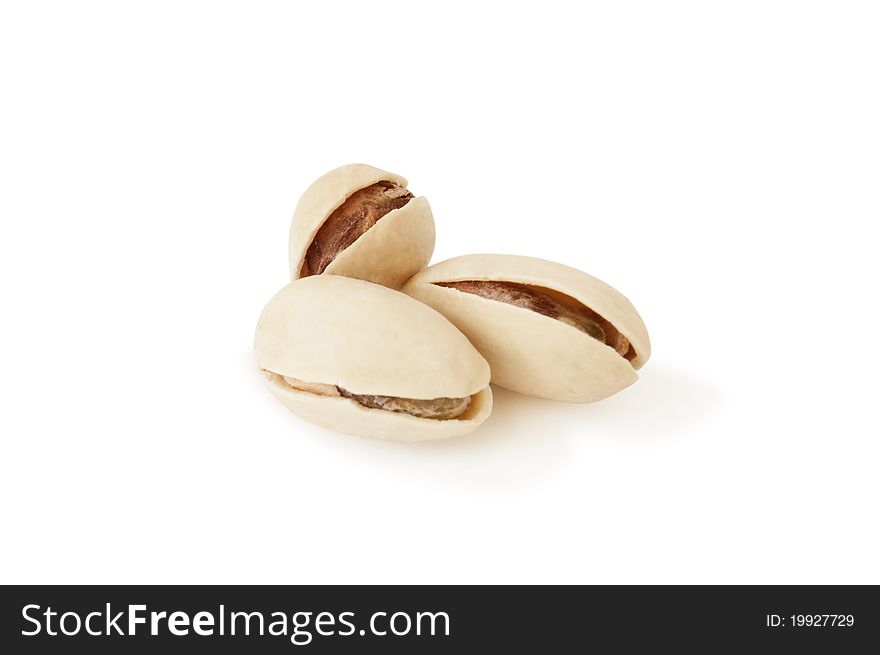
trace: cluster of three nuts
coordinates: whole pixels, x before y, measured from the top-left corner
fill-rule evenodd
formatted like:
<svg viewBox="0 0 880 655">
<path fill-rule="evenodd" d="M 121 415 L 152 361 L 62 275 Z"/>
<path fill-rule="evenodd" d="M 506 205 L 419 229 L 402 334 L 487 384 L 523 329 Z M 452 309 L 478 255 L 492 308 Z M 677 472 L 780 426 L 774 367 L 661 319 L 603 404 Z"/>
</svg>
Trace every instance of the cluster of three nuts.
<svg viewBox="0 0 880 655">
<path fill-rule="evenodd" d="M 268 303 L 259 320 L 255 338 L 257 361 L 272 392 L 291 410 L 310 421 L 338 431 L 368 437 L 407 440 L 439 439 L 471 432 L 492 413 L 491 382 L 528 395 L 572 402 L 593 402 L 631 385 L 651 352 L 647 331 L 634 306 L 614 288 L 576 269 L 536 258 L 502 255 L 473 255 L 454 258 L 425 269 L 434 249 L 434 223 L 427 199 L 412 196 L 403 177 L 360 164 L 341 167 L 319 178 L 303 195 L 295 211 L 290 232 L 291 282 Z"/>
</svg>

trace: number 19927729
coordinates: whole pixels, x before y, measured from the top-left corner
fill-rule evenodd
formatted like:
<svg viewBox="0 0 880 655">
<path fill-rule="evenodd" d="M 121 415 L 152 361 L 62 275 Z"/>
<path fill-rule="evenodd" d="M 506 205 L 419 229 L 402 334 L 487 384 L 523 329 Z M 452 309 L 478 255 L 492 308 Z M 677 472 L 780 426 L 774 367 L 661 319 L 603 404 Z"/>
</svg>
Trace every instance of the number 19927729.
<svg viewBox="0 0 880 655">
<path fill-rule="evenodd" d="M 854 624 L 854 616 L 851 614 L 838 614 L 794 614 L 787 616 L 782 616 L 778 614 L 770 614 L 766 615 L 766 627 L 852 627 Z"/>
</svg>

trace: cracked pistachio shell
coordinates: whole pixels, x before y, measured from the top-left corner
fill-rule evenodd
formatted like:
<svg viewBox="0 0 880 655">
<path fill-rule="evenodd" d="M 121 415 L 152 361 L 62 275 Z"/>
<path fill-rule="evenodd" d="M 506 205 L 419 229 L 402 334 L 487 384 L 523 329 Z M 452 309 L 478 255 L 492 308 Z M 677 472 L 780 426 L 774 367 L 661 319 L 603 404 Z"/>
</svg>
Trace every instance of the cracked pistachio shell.
<svg viewBox="0 0 880 655">
<path fill-rule="evenodd" d="M 572 402 L 593 402 L 607 397 L 636 382 L 637 372 L 650 356 L 650 343 L 646 328 L 637 311 L 626 297 L 602 281 L 574 268 L 541 259 L 519 256 L 482 254 L 458 257 L 431 266 L 413 277 L 402 290 L 442 313 L 465 334 L 489 362 L 492 372 L 492 382 L 518 392 L 539 397 Z M 576 300 L 604 318 L 629 340 L 636 355 L 630 362 L 611 347 L 564 322 L 524 308 L 435 284 L 466 280 L 484 280 L 512 282 L 550 289 Z"/>
<path fill-rule="evenodd" d="M 489 366 L 464 335 L 439 313 L 401 293 L 368 282 L 332 275 L 319 275 L 292 282 L 272 298 L 260 315 L 255 336 L 255 355 L 271 392 L 292 411 L 308 421 L 334 430 L 358 436 L 406 441 L 434 440 L 470 433 L 491 414 L 492 400 Z M 338 396 L 323 396 L 292 389 L 280 376 L 341 387 L 352 393 L 422 399 L 472 397 L 470 406 L 460 418 L 442 420 L 422 418 L 403 413 L 365 407 L 354 400 Z"/>
<path fill-rule="evenodd" d="M 402 207 L 388 212 L 354 242 L 335 257 L 323 273 L 362 279 L 398 290 L 411 276 L 427 265 L 433 252 L 435 241 L 435 231 L 432 213 L 426 197 L 414 197 Z M 407 186 L 406 178 L 363 164 L 351 164 L 333 170 L 318 178 L 304 193 L 297 204 L 291 224 L 289 239 L 289 259 L 291 280 L 300 278 L 307 251 L 325 220 L 355 192 L 382 181 L 389 181 L 403 187 Z"/>
</svg>

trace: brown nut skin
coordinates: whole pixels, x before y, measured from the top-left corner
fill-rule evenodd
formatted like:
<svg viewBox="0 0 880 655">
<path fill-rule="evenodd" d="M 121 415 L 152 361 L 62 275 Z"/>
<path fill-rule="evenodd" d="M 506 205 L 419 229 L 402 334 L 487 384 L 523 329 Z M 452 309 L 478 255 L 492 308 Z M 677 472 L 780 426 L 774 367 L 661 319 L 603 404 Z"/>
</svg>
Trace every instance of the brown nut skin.
<svg viewBox="0 0 880 655">
<path fill-rule="evenodd" d="M 458 257 L 433 265 L 414 276 L 401 291 L 437 309 L 466 335 L 490 364 L 494 384 L 525 394 L 562 401 L 585 403 L 604 399 L 637 381 L 637 372 L 650 357 L 650 341 L 643 321 L 629 300 L 604 282 L 577 269 L 545 260 L 522 256 L 481 254 Z M 569 304 L 579 303 L 603 320 L 598 323 L 613 325 L 614 345 L 625 344 L 625 354 L 566 321 L 524 307 L 442 285 L 467 281 L 493 281 L 526 285 L 541 290 Z"/>
<path fill-rule="evenodd" d="M 414 274 L 426 266 L 433 252 L 435 241 L 435 229 L 430 207 L 426 198 L 395 192 L 401 190 L 406 191 L 407 181 L 401 176 L 364 164 L 350 164 L 330 171 L 310 185 L 298 202 L 290 227 L 289 250 L 290 275 L 292 280 L 317 274 L 330 274 L 366 280 L 397 290 Z M 320 261 L 322 270 L 313 272 L 308 265 L 309 253 L 319 234 L 323 242 L 337 246 L 343 244 L 344 248 L 332 257 L 312 258 L 312 262 Z M 374 195 L 369 193 L 369 187 L 386 183 L 390 202 L 382 208 Z M 346 231 L 353 232 L 356 237 L 349 245 Z M 336 234 L 329 235 L 321 231 L 324 224 Z M 346 214 L 341 220 L 337 210 Z"/>
</svg>

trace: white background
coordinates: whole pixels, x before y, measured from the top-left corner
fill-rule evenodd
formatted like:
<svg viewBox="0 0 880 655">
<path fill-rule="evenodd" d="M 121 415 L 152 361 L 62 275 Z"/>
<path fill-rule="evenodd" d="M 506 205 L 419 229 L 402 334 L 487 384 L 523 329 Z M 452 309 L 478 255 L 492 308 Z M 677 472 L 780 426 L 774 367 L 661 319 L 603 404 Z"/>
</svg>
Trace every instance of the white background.
<svg viewBox="0 0 880 655">
<path fill-rule="evenodd" d="M 877 222 L 880 217 L 880 23 L 875 3 L 797 2 L 545 3 L 294 3 L 283 2 L 5 3 L 0 11 L 0 185 L 2 304 L 2 422 L 0 579 L 4 582 L 187 583 L 469 582 L 690 583 L 880 583 L 878 523 Z M 435 261 L 470 252 L 510 252 L 554 259 L 586 270 L 619 288 L 637 305 L 650 330 L 654 353 L 635 386 L 598 405 L 564 405 L 497 390 L 494 414 L 478 433 L 446 442 L 410 445 L 357 439 L 315 428 L 292 415 L 263 388 L 250 347 L 258 313 L 287 279 L 287 226 L 299 193 L 324 171 L 359 160 L 399 173 L 432 202 L 438 233 Z"/>
</svg>

